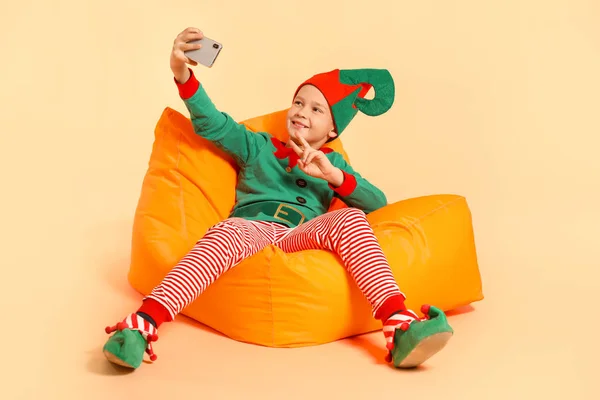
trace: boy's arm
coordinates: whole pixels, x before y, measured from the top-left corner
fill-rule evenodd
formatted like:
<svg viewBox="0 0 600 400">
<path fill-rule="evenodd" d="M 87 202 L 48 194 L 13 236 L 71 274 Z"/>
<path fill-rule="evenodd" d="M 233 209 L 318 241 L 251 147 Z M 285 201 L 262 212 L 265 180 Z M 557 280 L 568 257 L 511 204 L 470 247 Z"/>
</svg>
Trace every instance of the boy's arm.
<svg viewBox="0 0 600 400">
<path fill-rule="evenodd" d="M 381 190 L 364 178 L 347 163 L 339 153 L 332 153 L 334 156 L 330 158 L 334 166 L 340 169 L 343 175 L 343 180 L 341 186 L 335 186 L 329 182 L 329 187 L 335 192 L 334 196 L 339 198 L 346 204 L 351 207 L 357 208 L 362 210 L 367 214 L 383 207 L 387 205 L 387 199 L 385 195 Z"/>
<path fill-rule="evenodd" d="M 190 68 L 190 76 L 184 84 L 174 79 L 180 95 L 190 114 L 191 121 L 196 134 L 210 141 L 233 157 L 240 166 L 247 164 L 251 159 L 257 155 L 263 145 L 267 144 L 267 136 L 255 133 L 249 130 L 243 125 L 238 123 L 229 115 L 217 109 L 209 97 L 204 88 L 199 82 Z"/>
</svg>

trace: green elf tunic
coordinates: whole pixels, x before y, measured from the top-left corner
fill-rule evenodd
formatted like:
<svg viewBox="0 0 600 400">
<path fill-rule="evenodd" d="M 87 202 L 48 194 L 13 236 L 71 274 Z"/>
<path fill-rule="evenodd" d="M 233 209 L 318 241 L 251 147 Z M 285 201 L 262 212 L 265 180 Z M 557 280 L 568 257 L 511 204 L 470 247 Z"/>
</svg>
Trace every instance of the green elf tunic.
<svg viewBox="0 0 600 400">
<path fill-rule="evenodd" d="M 328 148 L 322 149 L 332 164 L 343 172 L 344 180 L 342 186 L 334 187 L 325 180 L 308 176 L 296 166 L 297 155 L 282 142 L 266 132 L 252 132 L 243 125 L 238 123 L 229 115 L 217 109 L 192 72 L 190 77 L 186 83 L 181 84 L 176 81 L 180 95 L 189 111 L 195 132 L 232 156 L 240 168 L 236 190 L 236 203 L 229 217 L 239 217 L 251 220 L 273 221 L 293 227 L 312 219 L 327 212 L 334 197 L 338 197 L 347 205 L 369 213 L 386 205 L 387 201 L 384 193 L 356 172 L 344 159 L 342 155 Z"/>
</svg>

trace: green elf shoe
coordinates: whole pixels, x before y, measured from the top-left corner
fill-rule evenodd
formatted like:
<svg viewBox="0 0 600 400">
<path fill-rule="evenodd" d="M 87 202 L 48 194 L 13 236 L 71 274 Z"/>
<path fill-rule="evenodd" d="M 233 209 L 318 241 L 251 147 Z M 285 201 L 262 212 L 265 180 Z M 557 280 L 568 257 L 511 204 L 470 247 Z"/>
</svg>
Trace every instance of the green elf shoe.
<svg viewBox="0 0 600 400">
<path fill-rule="evenodd" d="M 109 334 L 116 331 L 116 333 L 108 339 L 103 348 L 103 352 L 108 361 L 121 366 L 134 369 L 138 368 L 143 361 L 145 352 L 150 356 L 151 361 L 155 361 L 157 357 L 154 353 L 152 347 L 151 342 L 158 340 L 157 329 L 145 319 L 135 313 L 129 315 L 121 322 L 111 327 L 106 327 L 105 331 Z"/>
<path fill-rule="evenodd" d="M 452 336 L 454 332 L 448 323 L 445 315 L 442 310 L 432 306 L 425 305 L 420 309 L 425 315 L 424 320 L 417 320 L 411 323 L 404 323 L 395 332 L 393 342 L 393 347 L 388 356 L 388 361 L 391 361 L 396 368 L 413 368 L 420 365 L 444 348 Z"/>
</svg>

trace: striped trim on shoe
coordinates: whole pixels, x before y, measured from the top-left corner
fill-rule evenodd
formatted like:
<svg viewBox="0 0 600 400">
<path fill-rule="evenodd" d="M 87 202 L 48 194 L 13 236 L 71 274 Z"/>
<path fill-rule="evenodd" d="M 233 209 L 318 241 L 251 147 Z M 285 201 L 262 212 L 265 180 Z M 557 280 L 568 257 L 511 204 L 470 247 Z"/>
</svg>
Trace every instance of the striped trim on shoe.
<svg viewBox="0 0 600 400">
<path fill-rule="evenodd" d="M 146 352 L 152 361 L 156 361 L 157 357 L 153 350 L 151 342 L 156 342 L 158 339 L 157 329 L 149 322 L 137 314 L 133 313 L 129 315 L 122 321 L 113 326 L 107 326 L 104 331 L 108 334 L 117 331 L 121 331 L 126 329 L 139 331 L 142 336 L 147 342 Z"/>
<path fill-rule="evenodd" d="M 396 330 L 399 329 L 406 331 L 412 322 L 421 320 L 416 313 L 411 310 L 406 310 L 394 314 L 387 319 L 383 324 L 382 330 L 384 335 L 388 352 L 385 358 L 386 362 L 392 362 L 392 356 L 391 352 L 394 347 L 393 341 Z"/>
<path fill-rule="evenodd" d="M 393 340 L 396 329 L 406 330 L 411 322 L 420 320 L 417 314 L 410 310 L 406 310 L 392 315 L 385 322 L 382 329 L 386 342 L 386 346 L 388 350 L 393 349 Z"/>
</svg>

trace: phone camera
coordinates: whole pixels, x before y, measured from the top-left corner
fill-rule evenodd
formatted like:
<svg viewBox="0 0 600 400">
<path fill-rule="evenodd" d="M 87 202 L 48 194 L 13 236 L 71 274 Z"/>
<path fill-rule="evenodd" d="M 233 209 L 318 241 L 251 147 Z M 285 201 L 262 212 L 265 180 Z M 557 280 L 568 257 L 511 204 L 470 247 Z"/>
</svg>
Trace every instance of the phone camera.
<svg viewBox="0 0 600 400">
<path fill-rule="evenodd" d="M 219 45 L 217 44 L 213 44 L 213 48 L 218 49 L 219 47 Z"/>
</svg>

